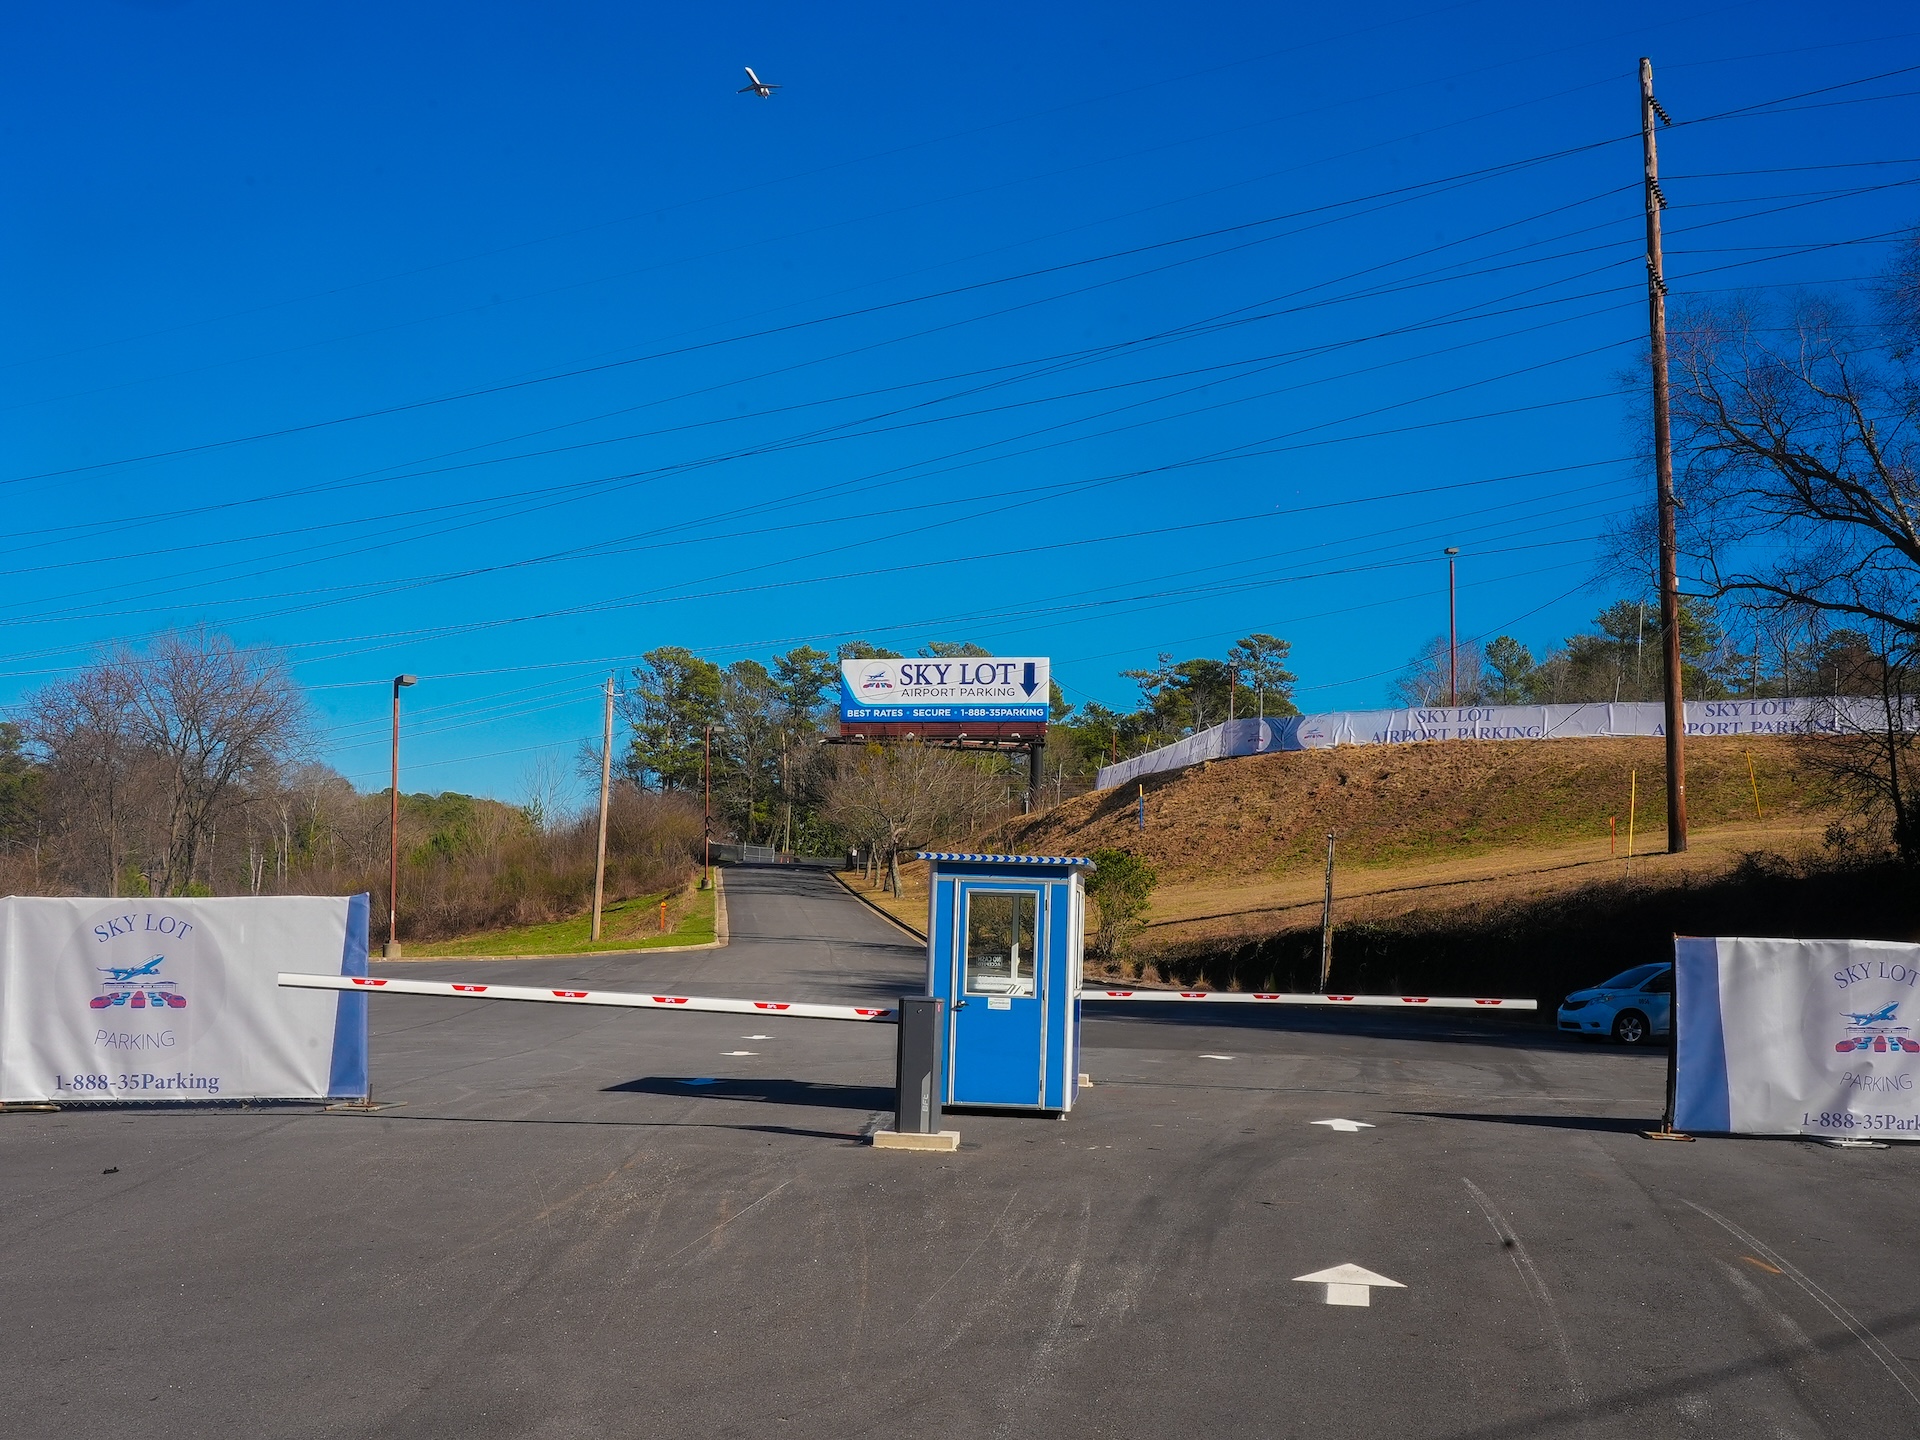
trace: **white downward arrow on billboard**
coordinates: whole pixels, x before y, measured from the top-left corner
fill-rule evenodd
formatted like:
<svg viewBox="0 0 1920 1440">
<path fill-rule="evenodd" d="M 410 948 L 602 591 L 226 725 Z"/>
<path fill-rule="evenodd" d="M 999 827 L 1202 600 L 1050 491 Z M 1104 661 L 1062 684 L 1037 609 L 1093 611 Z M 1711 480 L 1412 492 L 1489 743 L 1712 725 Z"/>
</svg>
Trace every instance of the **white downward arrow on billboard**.
<svg viewBox="0 0 1920 1440">
<path fill-rule="evenodd" d="M 1295 1278 L 1295 1283 L 1315 1283 L 1325 1285 L 1325 1303 L 1330 1305 L 1370 1307 L 1370 1288 L 1408 1288 L 1402 1284 L 1353 1264 L 1347 1263 L 1332 1268 Z"/>
</svg>

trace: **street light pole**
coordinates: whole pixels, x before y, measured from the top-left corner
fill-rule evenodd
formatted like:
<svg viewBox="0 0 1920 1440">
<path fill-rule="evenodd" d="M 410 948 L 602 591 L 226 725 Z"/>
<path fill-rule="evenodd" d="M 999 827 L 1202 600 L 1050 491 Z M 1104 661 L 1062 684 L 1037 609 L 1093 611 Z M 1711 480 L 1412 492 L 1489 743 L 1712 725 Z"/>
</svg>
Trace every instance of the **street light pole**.
<svg viewBox="0 0 1920 1440">
<path fill-rule="evenodd" d="M 597 943 L 601 938 L 609 806 L 611 745 L 613 725 L 614 677 L 610 673 L 604 688 L 602 773 L 600 787 L 596 870 L 590 940 Z"/>
<path fill-rule="evenodd" d="M 398 784 L 399 756 L 400 690 L 417 684 L 417 675 L 402 674 L 395 677 L 392 683 L 392 714 L 390 843 L 389 935 L 385 950 L 385 958 L 398 959 L 402 950 L 397 937 L 398 842 L 399 794 Z"/>
<path fill-rule="evenodd" d="M 1456 604 L 1455 559 L 1459 552 L 1457 547 L 1447 547 L 1444 552 L 1448 559 L 1449 583 L 1449 707 L 1458 707 L 1457 678 L 1457 611 Z"/>
</svg>

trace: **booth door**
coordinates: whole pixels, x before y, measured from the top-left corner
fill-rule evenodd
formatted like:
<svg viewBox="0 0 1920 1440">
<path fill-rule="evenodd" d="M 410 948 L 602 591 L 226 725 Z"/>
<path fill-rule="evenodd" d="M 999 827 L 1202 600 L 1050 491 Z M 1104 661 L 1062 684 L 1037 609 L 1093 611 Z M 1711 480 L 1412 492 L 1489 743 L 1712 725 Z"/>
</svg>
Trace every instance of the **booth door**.
<svg viewBox="0 0 1920 1440">
<path fill-rule="evenodd" d="M 963 885 L 950 1010 L 950 1103 L 1038 1107 L 1044 1104 L 1043 1079 L 1047 994 L 1041 945 L 1043 886 Z"/>
</svg>

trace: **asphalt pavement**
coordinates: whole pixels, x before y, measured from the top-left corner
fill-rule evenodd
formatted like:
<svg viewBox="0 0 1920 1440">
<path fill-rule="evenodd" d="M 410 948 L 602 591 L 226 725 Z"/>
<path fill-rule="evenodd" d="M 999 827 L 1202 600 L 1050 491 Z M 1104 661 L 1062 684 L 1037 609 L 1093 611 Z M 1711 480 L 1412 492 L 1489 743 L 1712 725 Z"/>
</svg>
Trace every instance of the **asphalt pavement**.
<svg viewBox="0 0 1920 1440">
<path fill-rule="evenodd" d="M 1087 1022 L 1083 1064 L 1096 1082 L 1067 1121 L 958 1113 L 959 1153 L 877 1152 L 862 1137 L 891 1118 L 891 1026 L 396 997 L 372 1000 L 374 1087 L 394 1107 L 368 1117 L 303 1107 L 0 1114 L 0 1334 L 7 1374 L 0 1435 L 191 1437 L 1160 1437 L 1906 1436 L 1920 1434 L 1920 1149 L 1840 1150 L 1793 1140 L 1645 1141 L 1663 1094 L 1665 1054 L 1602 1047 L 1495 1017 L 1140 1007 Z M 555 960 L 377 963 L 377 974 L 857 1003 L 920 990 L 919 946 L 817 873 L 737 868 L 726 876 L 733 943 L 721 950 Z M 1349 1264 L 1399 1283 L 1348 1306 L 1295 1277 Z"/>
</svg>

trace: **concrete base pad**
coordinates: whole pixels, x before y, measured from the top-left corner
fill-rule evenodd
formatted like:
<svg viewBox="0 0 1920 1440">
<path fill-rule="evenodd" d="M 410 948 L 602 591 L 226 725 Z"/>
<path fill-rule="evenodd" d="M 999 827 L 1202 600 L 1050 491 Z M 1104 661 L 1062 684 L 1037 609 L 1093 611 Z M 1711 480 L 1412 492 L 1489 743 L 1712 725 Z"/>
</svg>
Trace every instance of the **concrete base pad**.
<svg viewBox="0 0 1920 1440">
<path fill-rule="evenodd" d="M 958 1131 L 943 1131 L 935 1133 L 909 1133 L 890 1131 L 878 1131 L 871 1137 L 874 1148 L 899 1150 L 948 1152 L 957 1151 L 960 1138 Z"/>
</svg>

